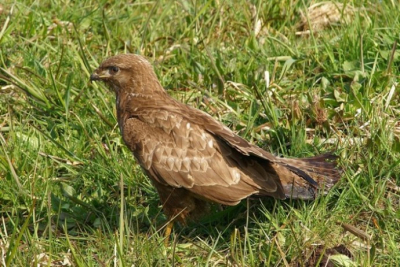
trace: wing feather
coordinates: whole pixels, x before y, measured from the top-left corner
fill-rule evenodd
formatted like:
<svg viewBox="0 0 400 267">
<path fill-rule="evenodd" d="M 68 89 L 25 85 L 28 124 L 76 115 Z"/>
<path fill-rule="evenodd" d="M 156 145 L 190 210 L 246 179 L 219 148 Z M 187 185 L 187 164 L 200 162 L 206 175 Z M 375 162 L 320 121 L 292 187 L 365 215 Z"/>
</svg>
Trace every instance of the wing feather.
<svg viewBox="0 0 400 267">
<path fill-rule="evenodd" d="M 238 151 L 218 135 L 206 129 L 192 120 L 188 120 L 185 116 L 171 112 L 167 113 L 158 109 L 146 109 L 137 113 L 135 118 L 126 120 L 124 129 L 140 128 L 133 124 L 141 123 L 146 128 L 136 140 L 143 149 L 135 155 L 141 164 L 149 173 L 153 173 L 157 181 L 174 187 L 185 188 L 202 197 L 225 204 L 231 205 L 251 195 L 262 191 L 279 198 L 283 198 L 283 193 L 278 176 L 274 172 L 273 167 L 268 170 L 268 166 L 264 166 L 251 157 Z M 264 165 L 268 165 L 268 161 L 264 161 Z"/>
</svg>

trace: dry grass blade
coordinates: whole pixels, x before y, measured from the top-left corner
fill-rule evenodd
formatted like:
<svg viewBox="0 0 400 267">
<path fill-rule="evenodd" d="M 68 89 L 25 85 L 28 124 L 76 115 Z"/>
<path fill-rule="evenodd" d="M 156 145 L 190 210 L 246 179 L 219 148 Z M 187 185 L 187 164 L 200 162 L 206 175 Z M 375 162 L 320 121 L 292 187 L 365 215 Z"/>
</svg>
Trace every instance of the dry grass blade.
<svg viewBox="0 0 400 267">
<path fill-rule="evenodd" d="M 313 4 L 304 12 L 301 13 L 301 21 L 297 27 L 300 32 L 296 33 L 296 34 L 300 35 L 309 33 L 310 30 L 317 32 L 332 26 L 336 24 L 340 24 L 349 23 L 352 19 L 355 13 L 355 8 L 348 4 L 345 5 L 341 3 L 329 1 L 325 1 L 327 2 L 322 2 Z"/>
<path fill-rule="evenodd" d="M 371 239 L 371 237 L 363 231 L 357 228 L 356 227 L 346 223 L 338 223 L 340 222 L 336 223 L 342 227 L 342 228 L 360 238 L 365 241 L 369 242 Z"/>
</svg>

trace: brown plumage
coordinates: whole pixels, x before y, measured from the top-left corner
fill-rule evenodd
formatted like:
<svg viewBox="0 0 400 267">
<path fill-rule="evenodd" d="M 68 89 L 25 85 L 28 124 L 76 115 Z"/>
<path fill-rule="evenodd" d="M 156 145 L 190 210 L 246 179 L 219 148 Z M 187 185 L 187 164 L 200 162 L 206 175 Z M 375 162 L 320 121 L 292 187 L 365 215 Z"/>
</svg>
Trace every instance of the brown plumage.
<svg viewBox="0 0 400 267">
<path fill-rule="evenodd" d="M 116 94 L 117 118 L 123 139 L 158 191 L 165 213 L 171 218 L 184 222 L 189 215 L 198 214 L 205 210 L 208 201 L 215 202 L 226 205 L 236 205 L 243 199 L 253 195 L 268 196 L 280 199 L 290 198 L 313 199 L 319 191 L 326 192 L 340 179 L 340 171 L 336 168 L 335 156 L 325 155 L 301 159 L 277 157 L 250 143 L 235 134 L 231 130 L 202 111 L 192 108 L 177 101 L 168 95 L 159 82 L 149 62 L 141 56 L 129 54 L 112 57 L 104 61 L 90 77 L 91 81 L 100 80 L 106 83 Z"/>
</svg>

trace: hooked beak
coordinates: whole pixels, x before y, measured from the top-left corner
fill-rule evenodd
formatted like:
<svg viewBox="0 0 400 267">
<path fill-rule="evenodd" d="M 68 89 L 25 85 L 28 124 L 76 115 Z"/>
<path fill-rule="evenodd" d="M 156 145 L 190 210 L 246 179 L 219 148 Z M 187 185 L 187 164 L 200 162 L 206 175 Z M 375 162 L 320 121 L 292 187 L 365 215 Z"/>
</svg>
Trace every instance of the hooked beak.
<svg viewBox="0 0 400 267">
<path fill-rule="evenodd" d="M 90 75 L 90 82 L 102 80 L 108 78 L 110 75 L 106 72 L 102 71 L 99 73 L 98 74 L 99 70 L 98 69 Z"/>
<path fill-rule="evenodd" d="M 100 78 L 98 74 L 96 73 L 92 73 L 90 76 L 90 82 L 96 81 L 101 79 Z"/>
</svg>

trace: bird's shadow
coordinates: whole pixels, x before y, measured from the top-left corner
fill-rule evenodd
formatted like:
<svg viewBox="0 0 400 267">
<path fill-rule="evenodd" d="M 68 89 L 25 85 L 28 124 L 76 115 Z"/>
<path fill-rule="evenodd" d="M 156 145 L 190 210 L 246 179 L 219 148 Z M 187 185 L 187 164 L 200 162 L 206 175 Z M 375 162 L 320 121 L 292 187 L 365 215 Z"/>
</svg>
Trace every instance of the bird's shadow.
<svg viewBox="0 0 400 267">
<path fill-rule="evenodd" d="M 174 230 L 175 236 L 175 240 L 178 244 L 190 242 L 194 240 L 220 240 L 222 244 L 231 242 L 233 234 L 241 233 L 242 234 L 252 229 L 259 228 L 262 224 L 262 228 L 267 232 L 270 237 L 276 235 L 276 223 L 275 218 L 282 218 L 282 225 L 289 222 L 287 216 L 294 209 L 303 209 L 314 202 L 323 199 L 318 197 L 316 200 L 303 200 L 293 199 L 279 200 L 268 197 L 255 197 L 248 199 L 242 200 L 237 206 L 227 206 L 213 205 L 213 209 L 207 214 L 195 221 L 191 221 L 186 225 L 176 225 Z M 332 196 L 326 204 L 328 209 L 335 205 L 336 201 L 336 197 Z"/>
<path fill-rule="evenodd" d="M 297 200 L 290 199 L 286 200 L 279 200 L 268 197 L 258 198 L 245 199 L 235 206 L 225 206 L 212 204 L 208 213 L 195 220 L 189 220 L 185 226 L 175 222 L 173 233 L 173 241 L 179 244 L 194 242 L 197 240 L 219 240 L 223 243 L 229 243 L 233 233 L 244 233 L 245 229 L 250 229 L 254 228 L 255 224 L 261 223 L 267 228 L 269 235 L 274 235 L 274 228 L 270 219 L 275 217 L 279 209 L 283 208 L 285 212 L 289 213 L 291 208 L 307 205 L 309 201 Z M 56 206 L 63 207 L 68 203 L 68 210 L 61 210 L 58 214 L 59 226 L 64 228 L 62 232 L 71 235 L 79 235 L 79 228 L 85 232 L 90 228 L 97 229 L 101 228 L 105 230 L 115 232 L 120 228 L 121 208 L 119 201 L 111 202 L 97 199 L 96 201 L 89 203 L 84 206 L 80 203 L 72 203 L 71 201 L 65 200 Z M 156 192 L 151 192 L 147 195 L 145 202 L 132 204 L 125 199 L 126 206 L 123 211 L 127 222 L 131 222 L 129 226 L 131 235 L 137 235 L 158 238 L 163 236 L 165 226 L 168 224 L 168 220 L 162 211 Z M 66 225 L 71 227 L 65 229 Z M 55 203 L 55 199 L 51 200 Z"/>
<path fill-rule="evenodd" d="M 254 228 L 254 225 L 260 222 L 267 224 L 271 223 L 265 212 L 273 216 L 279 206 L 283 205 L 287 208 L 293 201 L 285 200 L 278 200 L 271 198 L 254 198 L 241 201 L 237 206 L 224 206 L 213 204 L 209 213 L 196 220 L 188 221 L 188 225 L 175 225 L 174 233 L 175 241 L 177 244 L 191 242 L 195 240 L 219 240 L 222 244 L 229 243 L 232 239 L 232 234 L 243 233 L 248 229 Z M 294 202 L 299 202 L 297 199 Z M 285 202 L 289 205 L 284 205 Z M 275 233 L 271 232 L 272 236 Z"/>
</svg>

